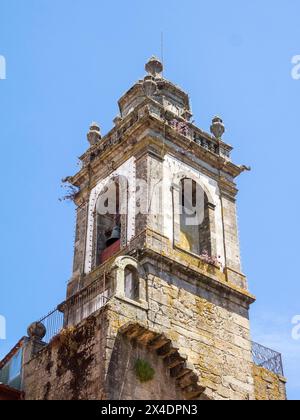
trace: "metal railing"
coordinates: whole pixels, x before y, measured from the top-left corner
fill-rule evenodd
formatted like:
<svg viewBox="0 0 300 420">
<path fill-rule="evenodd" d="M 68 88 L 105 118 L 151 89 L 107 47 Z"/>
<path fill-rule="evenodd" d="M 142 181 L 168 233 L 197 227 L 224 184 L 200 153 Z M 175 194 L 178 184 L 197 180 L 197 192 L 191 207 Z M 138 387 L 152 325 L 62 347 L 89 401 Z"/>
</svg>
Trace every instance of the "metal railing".
<svg viewBox="0 0 300 420">
<path fill-rule="evenodd" d="M 104 277 L 97 280 L 93 283 L 72 297 L 62 305 L 63 310 L 64 314 L 64 320 L 65 326 L 71 326 L 76 325 L 107 304 L 107 303 L 111 298 L 113 294 L 111 283 Z"/>
<path fill-rule="evenodd" d="M 112 283 L 103 277 L 97 280 L 60 305 L 39 321 L 46 327 L 46 335 L 42 341 L 48 344 L 56 335 L 58 335 L 63 328 L 77 325 L 82 321 L 106 305 L 113 295 L 111 284 Z"/>
<path fill-rule="evenodd" d="M 38 321 L 41 323 L 45 326 L 46 330 L 46 335 L 43 339 L 44 343 L 49 343 L 53 337 L 57 335 L 63 329 L 64 323 L 64 314 L 57 309 L 56 309 L 52 311 L 47 315 L 40 320 Z"/>
<path fill-rule="evenodd" d="M 254 363 L 258 366 L 266 369 L 278 375 L 284 376 L 283 366 L 281 354 L 273 350 L 263 346 L 257 343 L 253 342 L 252 345 L 252 355 Z"/>
</svg>

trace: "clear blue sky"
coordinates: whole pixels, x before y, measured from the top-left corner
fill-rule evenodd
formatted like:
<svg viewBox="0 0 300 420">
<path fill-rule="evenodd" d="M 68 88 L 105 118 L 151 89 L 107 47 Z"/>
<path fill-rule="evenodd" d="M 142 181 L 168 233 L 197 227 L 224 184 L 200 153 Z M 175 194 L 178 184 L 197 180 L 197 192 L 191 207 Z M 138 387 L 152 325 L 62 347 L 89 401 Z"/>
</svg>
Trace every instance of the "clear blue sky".
<svg viewBox="0 0 300 420">
<path fill-rule="evenodd" d="M 57 201 L 65 193 L 60 187 L 60 179 L 77 171 L 77 157 L 87 148 L 86 135 L 90 122 L 96 119 L 106 133 L 118 111 L 117 100 L 137 79 L 144 75 L 144 63 L 153 54 L 160 55 L 160 32 L 165 33 L 165 76 L 190 92 L 196 123 L 208 131 L 212 116 L 219 114 L 223 117 L 227 127 L 226 140 L 235 147 L 234 160 L 238 163 L 252 165 L 253 171 L 239 178 L 239 221 L 244 272 L 248 275 L 250 290 L 259 298 L 251 311 L 253 339 L 283 352 L 290 398 L 300 399 L 300 341 L 291 340 L 291 318 L 300 313 L 299 258 L 300 225 L 299 220 L 299 114 L 300 82 L 291 78 L 292 56 L 300 54 L 299 0 L 254 0 L 250 2 L 235 0 L 185 0 L 151 0 L 102 1 L 96 0 L 0 0 L 0 52 L 7 60 L 7 80 L 0 80 L 1 197 L 1 281 L 0 314 L 7 316 L 8 340 L 0 342 L 0 358 L 24 334 L 29 323 L 39 318 L 64 299 L 66 284 L 71 274 L 75 214 L 73 205 Z"/>
</svg>

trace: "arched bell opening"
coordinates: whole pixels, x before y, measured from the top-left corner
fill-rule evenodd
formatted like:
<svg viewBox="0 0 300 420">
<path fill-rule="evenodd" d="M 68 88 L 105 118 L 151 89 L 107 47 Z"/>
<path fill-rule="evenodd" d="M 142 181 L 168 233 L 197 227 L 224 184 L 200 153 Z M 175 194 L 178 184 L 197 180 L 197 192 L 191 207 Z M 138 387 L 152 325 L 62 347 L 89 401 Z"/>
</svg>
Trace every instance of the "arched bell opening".
<svg viewBox="0 0 300 420">
<path fill-rule="evenodd" d="M 101 192 L 98 198 L 96 206 L 95 228 L 94 229 L 95 234 L 94 237 L 95 248 L 94 259 L 94 266 L 98 266 L 115 254 L 121 249 L 122 245 L 126 245 L 127 235 L 127 206 L 128 200 L 127 195 L 128 183 L 126 177 L 117 177 L 112 180 Z"/>
<path fill-rule="evenodd" d="M 179 198 L 180 220 L 180 226 L 179 241 L 180 247 L 194 254 L 201 255 L 206 254 L 210 256 L 212 255 L 212 229 L 211 222 L 210 207 L 207 194 L 197 182 L 189 178 L 185 178 L 180 181 Z"/>
</svg>

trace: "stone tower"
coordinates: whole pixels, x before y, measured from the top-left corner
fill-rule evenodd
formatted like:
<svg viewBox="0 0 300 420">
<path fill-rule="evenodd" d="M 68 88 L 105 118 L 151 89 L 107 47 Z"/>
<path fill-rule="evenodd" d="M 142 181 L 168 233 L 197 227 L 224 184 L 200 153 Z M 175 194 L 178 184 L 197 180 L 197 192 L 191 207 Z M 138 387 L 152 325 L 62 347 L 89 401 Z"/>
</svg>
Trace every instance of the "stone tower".
<svg viewBox="0 0 300 420">
<path fill-rule="evenodd" d="M 253 362 L 249 323 L 249 308 L 255 299 L 248 291 L 246 278 L 241 268 L 236 209 L 236 178 L 247 168 L 233 163 L 230 156 L 232 148 L 222 139 L 226 128 L 219 116 L 213 119 L 209 135 L 194 125 L 188 94 L 162 76 L 163 66 L 154 56 L 146 65 L 147 76 L 135 84 L 119 101 L 120 115 L 115 118 L 112 130 L 102 137 L 99 125 L 93 122 L 88 133 L 89 148 L 81 158 L 82 167 L 76 175 L 66 180 L 76 189 L 73 197 L 77 207 L 77 219 L 73 275 L 68 285 L 66 301 L 58 307 L 64 318 L 64 328 L 45 348 L 27 360 L 24 372 L 24 387 L 27 399 L 107 399 L 111 400 L 166 399 L 258 399 L 268 389 Z M 283 378 L 269 372 L 279 399 L 285 396 Z"/>
</svg>

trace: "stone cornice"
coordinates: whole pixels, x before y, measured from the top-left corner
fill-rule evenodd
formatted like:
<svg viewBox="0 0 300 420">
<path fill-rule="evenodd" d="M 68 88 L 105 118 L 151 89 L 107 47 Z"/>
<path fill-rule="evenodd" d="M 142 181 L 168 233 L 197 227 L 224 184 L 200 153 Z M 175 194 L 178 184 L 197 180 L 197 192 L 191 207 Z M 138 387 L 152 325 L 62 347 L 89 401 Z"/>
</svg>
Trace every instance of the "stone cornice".
<svg viewBox="0 0 300 420">
<path fill-rule="evenodd" d="M 156 127 L 161 134 L 165 133 L 169 140 L 174 142 L 177 146 L 182 148 L 182 153 L 192 153 L 215 168 L 223 171 L 234 178 L 241 174 L 246 168 L 242 166 L 238 166 L 231 162 L 226 158 L 198 144 L 192 137 L 188 137 L 178 132 L 167 123 L 167 116 L 175 118 L 186 123 L 189 129 L 211 144 L 213 144 L 217 147 L 223 147 L 230 154 L 232 147 L 221 141 L 219 141 L 207 133 L 177 116 L 170 111 L 166 111 L 162 105 L 147 97 L 136 109 L 120 122 L 97 144 L 93 146 L 79 158 L 84 162 L 84 167 L 74 176 L 70 178 L 70 182 L 77 186 L 83 183 L 87 175 L 87 166 L 91 165 L 95 166 L 95 160 L 99 164 L 103 164 L 108 159 L 115 150 L 125 144 L 125 142 L 135 136 L 145 128 L 149 128 L 154 122 Z"/>
<path fill-rule="evenodd" d="M 155 260 L 165 264 L 174 272 L 179 271 L 186 275 L 186 274 L 190 273 L 193 279 L 197 278 L 197 279 L 204 287 L 212 287 L 230 296 L 230 295 L 234 296 L 249 305 L 255 302 L 256 298 L 245 289 L 239 287 L 232 283 L 227 281 L 225 274 L 215 267 L 206 263 L 198 257 L 185 255 L 185 253 L 175 249 L 169 243 L 168 247 L 169 240 L 165 238 L 165 239 L 159 234 L 148 229 L 146 230 L 147 239 L 147 243 L 143 251 L 142 255 L 149 256 Z M 154 247 L 148 239 L 152 237 L 160 238 L 163 242 L 167 250 L 162 252 Z"/>
<path fill-rule="evenodd" d="M 255 302 L 255 297 L 245 289 L 239 287 L 232 283 L 227 281 L 226 276 L 221 270 L 205 262 L 198 257 L 186 254 L 183 252 L 172 247 L 169 241 L 169 239 L 150 229 L 146 229 L 133 239 L 128 246 L 123 249 L 104 264 L 98 267 L 90 273 L 83 279 L 85 287 L 90 284 L 98 278 L 105 272 L 109 272 L 116 258 L 121 255 L 130 255 L 134 254 L 139 261 L 143 261 L 145 258 L 149 258 L 154 262 L 163 264 L 173 272 L 180 272 L 186 275 L 189 274 L 192 279 L 197 279 L 203 287 L 213 289 L 226 294 L 230 299 L 230 295 L 249 305 Z M 166 249 L 162 252 L 153 245 L 152 238 L 155 238 L 163 243 Z"/>
<path fill-rule="evenodd" d="M 124 140 L 124 148 L 122 153 L 120 153 L 120 148 L 116 147 L 112 150 L 110 150 L 109 155 L 104 155 L 99 159 L 92 163 L 73 178 L 72 182 L 81 187 L 81 191 L 77 195 L 76 202 L 78 205 L 88 198 L 89 192 L 96 185 L 99 180 L 107 177 L 127 160 L 134 155 L 138 160 L 141 156 L 149 154 L 163 161 L 165 154 L 170 154 L 176 158 L 186 162 L 190 166 L 201 172 L 216 181 L 219 185 L 222 194 L 234 199 L 238 191 L 235 184 L 231 178 L 227 178 L 224 173 L 221 176 L 221 171 L 217 170 L 213 171 L 212 165 L 211 170 L 203 165 L 204 159 L 194 153 L 187 153 L 183 156 L 177 148 L 182 146 L 181 139 L 169 138 L 165 142 L 163 151 L 160 138 L 156 135 L 154 130 L 142 124 L 134 133 L 134 137 L 130 136 Z M 137 137 L 139 133 L 142 133 L 130 148 L 128 146 L 132 139 Z"/>
</svg>

